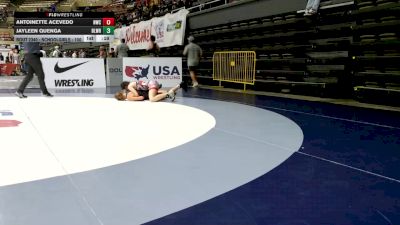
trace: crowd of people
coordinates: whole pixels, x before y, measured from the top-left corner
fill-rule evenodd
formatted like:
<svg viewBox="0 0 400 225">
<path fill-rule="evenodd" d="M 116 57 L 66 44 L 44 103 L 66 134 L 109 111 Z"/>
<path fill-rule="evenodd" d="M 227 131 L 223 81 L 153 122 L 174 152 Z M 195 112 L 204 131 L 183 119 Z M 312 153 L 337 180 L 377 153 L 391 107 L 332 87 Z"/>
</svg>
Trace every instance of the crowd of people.
<svg viewBox="0 0 400 225">
<path fill-rule="evenodd" d="M 124 3 L 120 11 L 123 13 L 117 13 L 116 24 L 117 28 L 129 25 L 130 24 L 139 22 L 143 20 L 148 20 L 154 17 L 159 17 L 164 15 L 170 12 L 175 9 L 184 8 L 182 7 L 189 8 L 193 6 L 193 0 L 167 0 L 147 1 L 135 0 L 129 1 L 129 0 Z"/>
<path fill-rule="evenodd" d="M 6 7 L 2 7 L 4 8 L 0 8 L 0 22 L 3 22 L 7 20 L 7 17 L 12 16 L 12 12 L 9 11 L 9 9 L 8 11 Z"/>
<path fill-rule="evenodd" d="M 178 9 L 185 8 L 187 9 L 192 8 L 197 8 L 193 6 L 200 6 L 196 9 L 201 11 L 202 7 L 212 7 L 227 3 L 231 3 L 239 0 L 227 0 L 229 1 L 222 0 L 219 2 L 215 2 L 212 6 L 206 3 L 214 0 L 126 0 L 123 2 L 116 3 L 97 10 L 100 11 L 114 11 L 116 14 L 116 27 L 119 28 L 130 24 L 139 22 L 144 20 L 148 20 L 154 17 L 159 17 Z"/>
</svg>

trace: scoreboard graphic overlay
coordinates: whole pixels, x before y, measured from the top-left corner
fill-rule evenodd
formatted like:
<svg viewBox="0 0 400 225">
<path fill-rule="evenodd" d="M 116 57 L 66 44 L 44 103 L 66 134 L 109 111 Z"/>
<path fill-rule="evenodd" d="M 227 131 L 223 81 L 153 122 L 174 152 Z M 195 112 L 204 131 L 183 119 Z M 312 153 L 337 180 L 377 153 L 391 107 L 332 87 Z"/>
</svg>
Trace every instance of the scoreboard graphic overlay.
<svg viewBox="0 0 400 225">
<path fill-rule="evenodd" d="M 113 12 L 99 12 L 97 13 L 89 12 L 15 12 L 14 29 L 14 40 L 20 42 L 111 42 L 114 38 L 115 19 Z"/>
</svg>

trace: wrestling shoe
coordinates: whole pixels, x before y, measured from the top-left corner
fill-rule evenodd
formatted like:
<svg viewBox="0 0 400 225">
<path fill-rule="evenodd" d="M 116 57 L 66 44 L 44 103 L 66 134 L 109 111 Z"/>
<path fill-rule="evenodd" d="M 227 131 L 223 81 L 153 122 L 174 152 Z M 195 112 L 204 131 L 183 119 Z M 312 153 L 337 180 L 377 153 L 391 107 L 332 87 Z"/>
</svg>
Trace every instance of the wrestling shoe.
<svg viewBox="0 0 400 225">
<path fill-rule="evenodd" d="M 42 94 L 44 95 L 42 96 L 49 97 L 54 97 L 51 93 L 47 92 Z"/>
<path fill-rule="evenodd" d="M 21 92 L 17 91 L 14 93 L 17 97 L 22 98 L 26 98 L 28 97 Z"/>
<path fill-rule="evenodd" d="M 168 98 L 172 100 L 170 101 L 174 101 L 175 99 L 175 92 L 171 90 L 169 92 L 168 90 L 167 97 Z"/>
<path fill-rule="evenodd" d="M 188 84 L 184 81 L 182 81 L 179 86 L 181 88 L 186 92 L 188 91 Z"/>
</svg>

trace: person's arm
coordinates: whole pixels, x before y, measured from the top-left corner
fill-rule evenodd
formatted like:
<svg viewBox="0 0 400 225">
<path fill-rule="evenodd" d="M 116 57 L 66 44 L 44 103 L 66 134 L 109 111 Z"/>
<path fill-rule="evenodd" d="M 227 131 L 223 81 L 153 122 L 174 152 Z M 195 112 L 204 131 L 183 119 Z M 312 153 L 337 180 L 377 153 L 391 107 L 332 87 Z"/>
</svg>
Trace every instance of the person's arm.
<svg viewBox="0 0 400 225">
<path fill-rule="evenodd" d="M 128 84 L 130 85 L 127 86 L 127 90 L 128 90 L 138 96 L 138 93 L 136 89 L 135 90 L 136 82 L 132 82 Z"/>
<path fill-rule="evenodd" d="M 129 93 L 128 94 L 126 100 L 131 101 L 143 101 L 144 99 L 144 97 L 143 96 L 135 95 L 135 93 L 131 92 Z"/>
<path fill-rule="evenodd" d="M 183 52 L 184 57 L 185 56 L 187 55 L 188 47 L 186 45 Z"/>
<path fill-rule="evenodd" d="M 147 51 L 151 50 L 154 46 L 152 45 L 154 45 L 153 42 L 150 42 L 148 45 L 147 50 L 146 48 Z"/>
</svg>

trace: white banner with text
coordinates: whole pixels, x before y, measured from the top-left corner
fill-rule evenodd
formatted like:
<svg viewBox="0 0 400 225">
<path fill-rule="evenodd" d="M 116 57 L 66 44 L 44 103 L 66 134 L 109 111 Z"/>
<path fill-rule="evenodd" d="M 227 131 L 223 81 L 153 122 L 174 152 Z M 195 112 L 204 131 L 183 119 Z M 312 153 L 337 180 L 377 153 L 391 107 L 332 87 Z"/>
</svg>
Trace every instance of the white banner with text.
<svg viewBox="0 0 400 225">
<path fill-rule="evenodd" d="M 45 75 L 45 83 L 48 88 L 106 88 L 105 72 L 104 59 L 88 58 L 41 58 L 43 66 L 43 70 Z"/>
<path fill-rule="evenodd" d="M 186 18 L 189 11 L 185 9 L 183 9 L 173 14 L 166 14 L 165 16 L 152 18 L 151 20 L 146 21 L 142 21 L 138 23 L 132 24 L 126 27 L 123 27 L 115 30 L 114 33 L 115 38 L 120 39 L 125 39 L 127 44 L 130 50 L 148 49 L 147 48 L 150 40 L 150 36 L 153 35 L 156 37 L 156 42 L 160 48 L 184 44 L 184 40 L 186 24 Z"/>
</svg>

